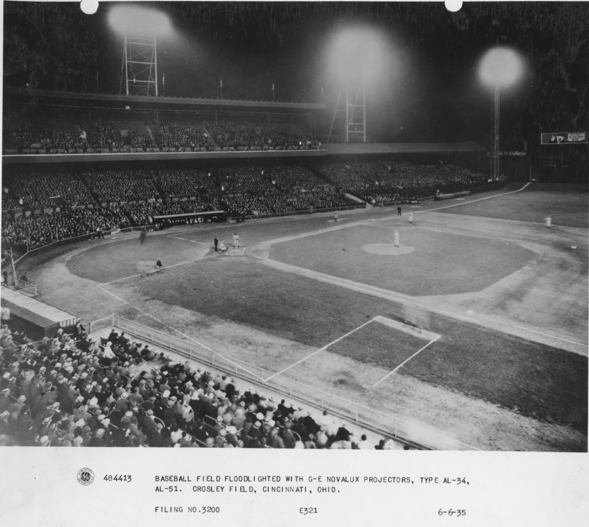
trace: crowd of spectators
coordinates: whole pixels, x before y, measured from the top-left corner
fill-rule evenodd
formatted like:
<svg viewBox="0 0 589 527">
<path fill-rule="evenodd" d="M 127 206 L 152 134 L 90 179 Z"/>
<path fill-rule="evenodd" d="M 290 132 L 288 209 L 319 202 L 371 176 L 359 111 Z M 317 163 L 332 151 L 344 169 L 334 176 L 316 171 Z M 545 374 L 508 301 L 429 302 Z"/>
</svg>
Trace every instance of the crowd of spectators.
<svg viewBox="0 0 589 527">
<path fill-rule="evenodd" d="M 418 200 L 423 196 L 430 196 L 448 189 L 465 188 L 475 183 L 485 182 L 487 176 L 471 171 L 458 166 L 439 163 L 426 165 L 404 160 L 396 162 L 387 163 L 379 161 L 338 163 L 323 163 L 318 167 L 319 171 L 345 191 L 373 204 L 389 202 L 399 203 Z"/>
<path fill-rule="evenodd" d="M 149 148 L 153 148 L 155 144 L 148 133 L 135 128 L 128 131 L 128 136 L 130 144 L 133 148 L 137 148 L 145 150 Z"/>
<path fill-rule="evenodd" d="M 253 126 L 245 124 L 239 125 L 232 123 L 223 123 L 211 127 L 214 140 L 217 146 L 221 148 L 228 148 L 243 149 L 248 148 L 261 149 L 264 145 L 264 138 L 259 126 Z"/>
<path fill-rule="evenodd" d="M 272 183 L 281 189 L 285 190 L 292 189 L 292 190 L 301 189 L 310 190 L 318 188 L 322 188 L 332 186 L 318 177 L 305 167 L 300 165 L 278 165 L 273 167 L 271 174 Z"/>
<path fill-rule="evenodd" d="M 208 150 L 213 150 L 215 146 L 214 142 L 203 126 L 195 125 L 182 125 L 169 123 L 167 124 L 154 125 L 153 127 L 158 129 L 156 136 L 158 145 L 163 148 L 165 147 L 174 149 L 187 148 L 195 149 L 205 148 Z"/>
<path fill-rule="evenodd" d="M 345 190 L 345 191 L 354 193 L 361 189 L 365 188 L 370 184 L 362 176 L 351 170 L 349 164 L 342 162 L 322 162 L 317 165 L 318 171 L 331 181 L 336 186 Z"/>
<path fill-rule="evenodd" d="M 250 387 L 240 391 L 237 381 L 228 376 L 209 372 L 188 362 L 177 362 L 113 329 L 108 338 L 97 340 L 88 335 L 79 322 L 70 335 L 60 328 L 55 338 L 45 338 L 37 344 L 26 344 L 18 340 L 6 324 L 0 330 L 2 345 L 0 391 L 0 439 L 2 445 L 81 447 L 263 448 L 320 449 L 399 449 L 403 447 L 391 439 L 383 439 L 377 444 L 370 442 L 365 435 L 355 435 L 341 420 L 332 418 L 326 411 L 313 413 L 283 400 L 278 402 Z"/>
<path fill-rule="evenodd" d="M 223 209 L 229 216 L 260 216 L 342 208 L 358 204 L 345 194 L 352 194 L 370 204 L 411 203 L 418 202 L 425 196 L 447 191 L 465 190 L 473 183 L 486 180 L 486 176 L 450 164 L 420 165 L 407 161 L 389 163 L 373 162 L 320 163 L 310 168 L 295 164 L 255 166 L 240 166 L 210 170 L 188 169 L 86 171 L 82 174 L 54 171 L 48 173 L 8 172 L 3 193 L 3 213 L 4 222 L 2 228 L 3 239 L 9 238 L 14 245 L 35 247 L 69 237 L 131 226 L 155 225 L 154 216 L 207 212 Z M 20 214 L 19 211 L 33 210 L 32 215 Z"/>
<path fill-rule="evenodd" d="M 179 151 L 204 149 L 208 151 L 228 149 L 237 150 L 267 150 L 277 148 L 302 148 L 307 149 L 318 148 L 320 144 L 295 127 L 265 127 L 255 124 L 227 121 L 219 123 L 183 123 L 165 122 L 141 123 L 137 121 L 87 121 L 83 119 L 77 124 L 73 122 L 61 125 L 59 120 L 49 120 L 43 124 L 30 122 L 14 128 L 4 135 L 3 146 L 7 149 L 17 149 L 20 153 L 24 149 L 31 149 L 41 153 L 57 150 L 74 153 L 91 151 L 108 153 L 114 150 L 121 151 L 130 147 L 146 151 L 152 148 Z M 73 131 L 77 127 L 80 133 Z"/>
<path fill-rule="evenodd" d="M 298 147 L 303 146 L 309 146 L 312 144 L 299 134 L 294 133 L 283 128 L 279 128 L 277 129 L 271 129 L 265 143 L 269 145 L 284 147 L 288 147 L 293 146 Z"/>
<path fill-rule="evenodd" d="M 182 197 L 191 197 L 196 196 L 203 191 L 209 194 L 218 194 L 220 188 L 216 181 L 216 177 L 209 171 L 193 169 L 174 170 L 172 169 L 163 169 L 159 171 L 159 183 L 167 198 Z"/>
<path fill-rule="evenodd" d="M 3 184 L 8 193 L 19 206 L 23 206 L 33 209 L 52 207 L 55 203 L 49 198 L 54 197 L 61 197 L 70 207 L 75 207 L 94 203 L 93 197 L 81 179 L 78 173 L 72 172 L 53 171 L 33 172 L 21 170 L 14 172 L 6 170 Z"/>
<path fill-rule="evenodd" d="M 129 227 L 129 220 L 120 208 L 116 207 L 98 208 L 80 208 L 76 209 L 66 208 L 52 214 L 41 214 L 27 216 L 23 214 L 14 215 L 3 212 L 2 219 L 2 242 L 4 246 L 36 248 L 56 241 L 99 232 L 104 232 L 114 229 Z"/>
<path fill-rule="evenodd" d="M 316 189 L 308 192 L 298 190 L 290 192 L 274 192 L 264 196 L 248 193 L 224 197 L 229 212 L 233 215 L 260 216 L 286 213 L 291 212 L 338 208 L 356 204 L 343 195 L 337 193 L 332 189 Z"/>
<path fill-rule="evenodd" d="M 276 191 L 269 178 L 262 167 L 256 166 L 224 168 L 218 171 L 218 181 L 222 191 L 231 194 L 235 194 L 247 192 L 252 193 L 271 193 Z"/>
<path fill-rule="evenodd" d="M 112 122 L 95 122 L 87 126 L 88 134 L 88 139 L 93 149 L 111 150 L 115 149 L 119 149 L 123 147 L 124 141 L 119 128 Z"/>
<path fill-rule="evenodd" d="M 4 148 L 14 149 L 21 151 L 24 149 L 41 149 L 47 151 L 54 149 L 64 150 L 77 149 L 85 150 L 88 146 L 87 141 L 80 135 L 69 133 L 64 131 L 58 127 L 50 127 L 32 124 L 28 123 L 16 129 L 8 131 L 4 137 Z"/>
<path fill-rule="evenodd" d="M 96 195 L 99 203 L 142 200 L 152 200 L 161 198 L 159 191 L 155 184 L 155 177 L 153 171 L 137 170 L 106 170 L 108 171 L 93 172 L 84 174 L 85 180 Z"/>
</svg>

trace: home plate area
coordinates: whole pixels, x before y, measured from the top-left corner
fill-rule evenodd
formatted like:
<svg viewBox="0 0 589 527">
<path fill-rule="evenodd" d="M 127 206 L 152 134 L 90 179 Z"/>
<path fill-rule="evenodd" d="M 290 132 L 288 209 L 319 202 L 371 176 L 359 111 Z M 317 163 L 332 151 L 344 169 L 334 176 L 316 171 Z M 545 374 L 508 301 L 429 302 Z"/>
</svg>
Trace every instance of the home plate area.
<svg viewBox="0 0 589 527">
<path fill-rule="evenodd" d="M 228 256 L 241 256 L 245 254 L 246 248 L 247 247 L 242 247 L 236 248 L 230 247 L 226 253 L 224 253 Z"/>
</svg>

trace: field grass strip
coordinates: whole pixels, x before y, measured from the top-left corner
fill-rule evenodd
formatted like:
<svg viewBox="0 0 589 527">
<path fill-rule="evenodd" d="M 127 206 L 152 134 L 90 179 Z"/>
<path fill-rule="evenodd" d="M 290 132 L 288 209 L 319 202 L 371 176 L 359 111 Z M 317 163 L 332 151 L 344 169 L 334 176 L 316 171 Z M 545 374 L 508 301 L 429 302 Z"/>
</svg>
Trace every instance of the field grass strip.
<svg viewBox="0 0 589 527">
<path fill-rule="evenodd" d="M 504 324 L 510 327 L 533 333 L 544 336 L 552 339 L 556 339 L 567 343 L 586 348 L 589 348 L 589 345 L 579 342 L 567 339 L 563 337 L 559 337 L 554 335 L 537 330 L 515 324 L 508 321 L 502 321 L 495 318 L 484 315 L 485 318 L 488 318 L 493 321 L 499 324 Z M 464 317 L 465 320 L 476 323 L 483 326 L 483 323 L 475 318 Z M 456 318 L 460 318 L 460 316 L 455 314 Z M 482 317 L 483 315 L 476 315 Z"/>
<path fill-rule="evenodd" d="M 429 342 L 416 352 L 405 360 L 377 382 L 371 387 L 374 388 L 389 377 L 391 375 L 396 372 L 404 365 L 424 350 L 439 339 L 442 336 L 438 335 L 438 336 Z"/>
<path fill-rule="evenodd" d="M 268 266 L 288 272 L 362 293 L 394 302 L 402 303 L 427 309 L 432 312 L 455 319 L 468 322 L 498 331 L 505 332 L 505 328 L 513 329 L 512 334 L 530 340 L 546 344 L 546 342 L 537 340 L 529 335 L 522 335 L 522 331 L 534 335 L 540 335 L 558 342 L 562 342 L 582 349 L 582 351 L 564 348 L 568 351 L 586 356 L 589 346 L 585 343 L 575 341 L 515 324 L 488 316 L 478 318 L 470 316 L 466 316 L 420 302 L 413 297 L 400 293 L 357 282 L 280 262 L 267 258 L 260 257 L 253 254 L 251 255 Z M 550 344 L 556 348 L 558 344 Z"/>
<path fill-rule="evenodd" d="M 264 382 L 268 382 L 271 379 L 281 374 L 299 364 L 307 360 L 322 351 L 326 350 L 327 348 L 343 339 L 367 325 L 374 321 L 374 318 L 365 322 L 361 325 L 331 342 L 319 349 L 287 367 L 264 380 Z"/>
</svg>

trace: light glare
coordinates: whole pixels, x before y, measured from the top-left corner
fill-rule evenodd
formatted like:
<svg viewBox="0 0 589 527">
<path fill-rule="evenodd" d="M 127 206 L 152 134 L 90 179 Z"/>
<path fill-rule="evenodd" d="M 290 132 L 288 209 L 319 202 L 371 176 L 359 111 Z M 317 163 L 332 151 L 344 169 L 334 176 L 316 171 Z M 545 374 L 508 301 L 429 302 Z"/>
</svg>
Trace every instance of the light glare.
<svg viewBox="0 0 589 527">
<path fill-rule="evenodd" d="M 368 80 L 377 76 L 386 68 L 391 59 L 392 53 L 388 43 L 379 32 L 371 28 L 361 27 L 351 27 L 343 30 L 336 35 L 331 42 L 328 53 L 328 62 L 332 75 L 341 78 L 359 77 Z"/>
<path fill-rule="evenodd" d="M 483 82 L 492 86 L 505 87 L 511 85 L 522 75 L 523 69 L 523 64 L 521 59 L 517 53 L 511 49 L 503 47 L 498 47 L 490 50 L 483 56 L 479 66 L 479 76 Z"/>
<path fill-rule="evenodd" d="M 171 25 L 168 17 L 164 14 L 158 11 L 141 7 L 124 5 L 118 5 L 110 9 L 108 17 L 109 22 L 115 31 L 121 34 L 139 34 L 161 36 L 171 34 Z"/>
</svg>

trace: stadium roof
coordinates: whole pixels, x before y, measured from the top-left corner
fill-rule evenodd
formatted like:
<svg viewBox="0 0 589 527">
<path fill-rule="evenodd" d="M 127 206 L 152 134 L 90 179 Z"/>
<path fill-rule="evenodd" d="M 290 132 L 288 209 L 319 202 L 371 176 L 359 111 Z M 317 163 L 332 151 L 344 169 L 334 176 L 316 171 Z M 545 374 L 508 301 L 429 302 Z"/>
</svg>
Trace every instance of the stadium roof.
<svg viewBox="0 0 589 527">
<path fill-rule="evenodd" d="M 249 108 L 255 108 L 271 110 L 292 110 L 315 111 L 324 110 L 327 106 L 323 103 L 303 103 L 271 101 L 225 99 L 196 98 L 184 97 L 166 97 L 113 95 L 94 93 L 64 92 L 60 91 L 40 90 L 32 91 L 24 88 L 4 87 L 4 94 L 21 95 L 27 97 L 35 96 L 47 99 L 72 101 L 114 103 L 119 103 L 127 106 L 131 104 L 154 105 L 161 107 L 172 106 L 195 106 Z"/>
<path fill-rule="evenodd" d="M 349 155 L 372 154 L 424 154 L 481 153 L 487 152 L 487 149 L 473 142 L 460 142 L 456 143 L 362 143 L 340 144 L 324 144 L 327 155 Z"/>
</svg>

